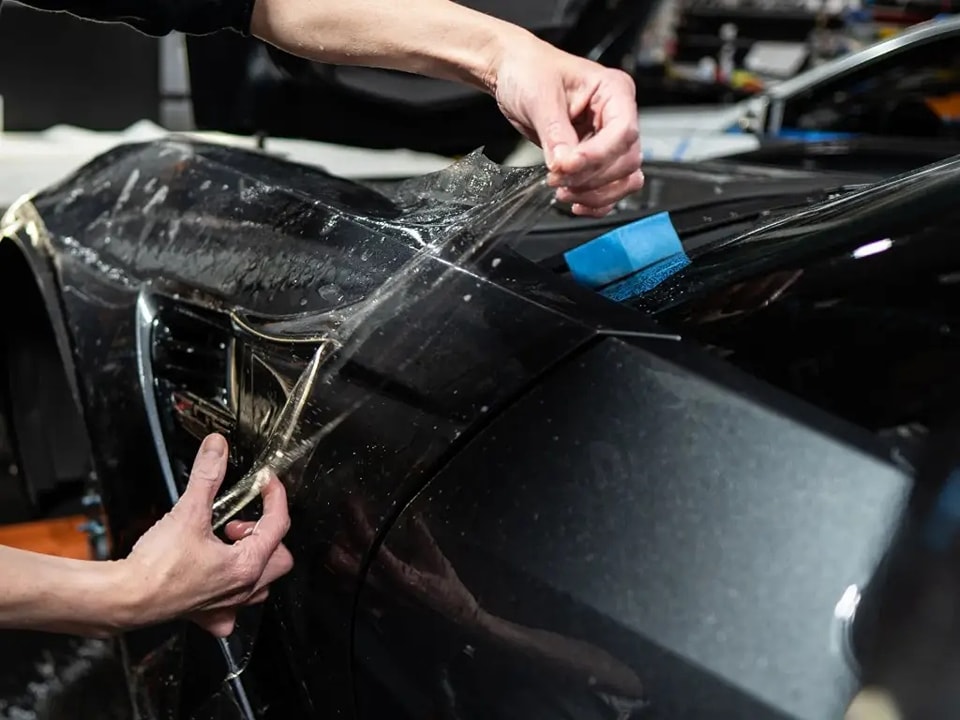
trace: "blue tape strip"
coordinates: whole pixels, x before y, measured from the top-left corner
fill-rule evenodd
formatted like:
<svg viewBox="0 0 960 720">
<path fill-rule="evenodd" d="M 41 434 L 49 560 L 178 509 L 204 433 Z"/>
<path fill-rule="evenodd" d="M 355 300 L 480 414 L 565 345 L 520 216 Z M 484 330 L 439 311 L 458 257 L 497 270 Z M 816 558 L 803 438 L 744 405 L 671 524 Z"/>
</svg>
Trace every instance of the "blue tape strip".
<svg viewBox="0 0 960 720">
<path fill-rule="evenodd" d="M 567 252 L 564 257 L 574 279 L 578 282 L 592 288 L 599 288 L 662 262 L 666 259 L 679 255 L 686 257 L 679 237 L 666 211 L 618 228 Z"/>
<path fill-rule="evenodd" d="M 776 135 L 782 138 L 802 140 L 802 141 L 809 142 L 839 140 L 852 139 L 858 137 L 858 133 L 825 131 L 807 130 L 788 128 L 782 128 Z"/>
<path fill-rule="evenodd" d="M 691 136 L 687 136 L 675 147 L 672 159 L 675 161 L 681 161 L 692 143 L 693 139 Z"/>
<path fill-rule="evenodd" d="M 650 291 L 673 275 L 689 265 L 691 260 L 682 252 L 664 259 L 657 263 L 601 290 L 600 294 L 616 302 L 623 302 L 642 295 Z"/>
</svg>

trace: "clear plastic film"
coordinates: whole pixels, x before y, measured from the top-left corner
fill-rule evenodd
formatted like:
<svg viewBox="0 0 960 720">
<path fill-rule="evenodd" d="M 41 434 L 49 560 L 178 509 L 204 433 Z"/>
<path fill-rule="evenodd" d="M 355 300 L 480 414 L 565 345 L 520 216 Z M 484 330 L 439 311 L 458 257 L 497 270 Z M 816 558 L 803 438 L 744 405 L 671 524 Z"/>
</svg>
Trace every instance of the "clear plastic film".
<svg viewBox="0 0 960 720">
<path fill-rule="evenodd" d="M 463 282 L 480 264 L 508 237 L 528 229 L 553 200 L 544 166 L 505 169 L 476 151 L 439 172 L 401 182 L 357 183 L 275 156 L 171 137 L 155 142 L 122 146 L 102 155 L 59 184 L 31 198 L 29 209 L 44 219 L 43 248 L 69 269 L 64 294 L 98 310 L 87 314 L 87 334 L 113 338 L 90 356 L 107 351 L 121 357 L 125 349 L 143 358 L 138 387 L 98 380 L 113 402 L 124 402 L 127 393 L 156 392 L 157 414 L 179 423 L 169 390 L 191 394 L 190 380 L 182 382 L 164 361 L 150 361 L 178 339 L 176 327 L 166 334 L 163 309 L 144 301 L 147 332 L 123 337 L 116 330 L 138 298 L 158 298 L 168 306 L 231 315 L 236 333 L 276 339 L 284 348 L 268 361 L 277 365 L 254 370 L 267 376 L 268 394 L 241 391 L 213 409 L 235 413 L 246 464 L 239 481 L 224 489 L 212 512 L 218 529 L 256 500 L 271 472 L 284 482 L 292 503 L 308 500 L 305 486 L 322 479 L 303 472 L 323 440 L 362 406 L 372 407 L 377 387 L 330 397 L 340 370 L 365 347 L 403 366 L 421 357 L 430 334 L 443 332 L 442 316 L 456 311 L 432 300 L 448 283 Z M 227 681 L 243 674 L 260 630 L 261 606 L 242 609 L 233 634 L 220 642 L 228 664 Z M 378 332 L 414 304 L 431 316 L 412 345 L 404 343 L 403 327 Z M 199 354 L 194 357 L 202 377 L 216 371 Z M 343 463 L 332 455 L 323 459 L 324 474 Z M 121 466 L 119 447 L 107 466 Z M 167 473 L 173 497 L 177 487 L 172 471 Z M 113 367 L 109 355 L 95 367 Z M 237 343 L 243 353 L 257 343 Z M 104 482 L 126 482 L 121 476 Z"/>
<path fill-rule="evenodd" d="M 272 474 L 286 481 L 295 467 L 304 465 L 318 444 L 370 397 L 361 397 L 335 417 L 317 425 L 304 419 L 315 388 L 326 385 L 375 332 L 391 319 L 415 303 L 425 301 L 443 285 L 462 272 L 466 263 L 479 264 L 508 236 L 524 232 L 532 226 L 552 202 L 553 192 L 545 183 L 546 170 L 543 166 L 508 170 L 488 161 L 478 150 L 442 172 L 379 188 L 402 210 L 402 217 L 389 221 L 389 232 L 403 231 L 416 247 L 410 257 L 368 296 L 342 310 L 308 324 L 314 328 L 321 324 L 326 329 L 316 340 L 316 348 L 309 363 L 290 392 L 256 461 L 237 483 L 218 498 L 213 507 L 214 526 L 220 528 L 257 498 Z M 440 261 L 446 268 L 438 273 L 424 271 L 427 265 Z M 372 227 L 383 230 L 383 220 L 364 218 Z M 406 356 L 405 362 L 413 362 L 415 357 Z"/>
</svg>

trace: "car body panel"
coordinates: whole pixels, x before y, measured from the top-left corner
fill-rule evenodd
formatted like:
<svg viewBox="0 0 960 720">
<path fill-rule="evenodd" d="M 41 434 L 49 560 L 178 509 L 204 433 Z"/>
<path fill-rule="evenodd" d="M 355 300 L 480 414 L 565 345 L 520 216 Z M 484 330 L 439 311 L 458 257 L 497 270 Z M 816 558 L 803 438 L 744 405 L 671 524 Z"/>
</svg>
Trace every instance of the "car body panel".
<svg viewBox="0 0 960 720">
<path fill-rule="evenodd" d="M 231 484 L 271 441 L 269 430 L 291 404 L 289 395 L 332 327 L 353 327 L 346 357 L 318 387 L 307 418 L 295 417 L 297 428 L 330 426 L 321 449 L 311 448 L 317 486 L 296 491 L 289 467 L 294 518 L 299 501 L 311 520 L 288 539 L 305 575 L 289 579 L 291 592 L 304 583 L 326 586 L 323 551 L 340 524 L 339 496 L 349 488 L 380 505 L 384 514 L 418 487 L 418 477 L 443 458 L 452 444 L 543 371 L 600 330 L 618 331 L 605 303 L 584 289 L 572 317 L 570 293 L 552 290 L 550 272 L 533 281 L 512 275 L 510 255 L 484 259 L 506 277 L 501 285 L 490 282 L 450 258 L 423 253 L 439 232 L 461 242 L 483 227 L 476 209 L 493 208 L 489 222 L 503 222 L 511 186 L 531 185 L 537 170 L 516 170 L 502 186 L 490 164 L 466 164 L 436 178 L 437 185 L 399 187 L 393 200 L 361 186 L 270 156 L 178 140 L 117 148 L 54 188 L 8 212 L 9 234 L 22 236 L 25 250 L 56 279 L 49 292 L 70 353 L 116 555 L 121 557 L 180 493 L 200 436 L 217 429 L 232 440 Z M 298 667 L 312 679 L 307 697 L 347 714 L 352 703 L 346 672 L 351 588 L 348 580 L 304 613 L 305 596 L 295 593 L 278 621 L 298 628 L 287 635 Z M 148 689 L 175 658 L 205 658 L 200 678 L 241 665 L 258 633 L 242 630 L 259 624 L 256 612 L 231 641 L 219 643 L 226 665 L 209 662 L 218 651 L 212 638 L 193 638 L 202 647 L 187 654 L 178 629 L 169 626 L 130 634 L 125 642 L 134 685 L 144 691 L 147 704 L 182 704 L 180 678 L 196 671 L 182 668 L 169 698 Z M 643 331 L 643 319 L 623 309 L 621 331 Z M 384 296 L 402 267 L 409 267 L 400 294 Z M 425 307 L 419 291 L 441 292 L 446 300 Z M 408 305 L 368 306 L 366 299 L 387 297 Z M 243 707 L 247 690 L 231 687 L 230 696 Z M 367 430 L 377 427 L 384 433 L 373 444 Z M 388 469 L 403 466 L 407 480 Z M 369 456 L 349 448 L 377 449 Z M 424 262 L 409 268 L 420 252 Z"/>
<path fill-rule="evenodd" d="M 460 712 L 460 717 L 723 717 L 818 718 L 843 706 L 857 685 L 845 639 L 852 616 L 837 617 L 836 604 L 869 583 L 898 526 L 913 481 L 895 440 L 826 411 L 801 393 L 754 377 L 701 342 L 695 327 L 660 320 L 575 283 L 554 262 L 558 253 L 610 228 L 551 207 L 543 168 L 507 169 L 473 155 L 439 173 L 402 182 L 356 183 L 271 155 L 177 139 L 119 147 L 6 213 L 3 235 L 29 258 L 59 342 L 51 348 L 75 383 L 69 404 L 80 408 L 116 556 L 121 556 L 179 496 L 201 437 L 218 430 L 231 440 L 228 494 L 265 465 L 279 468 L 291 499 L 293 572 L 274 587 L 269 604 L 242 612 L 236 631 L 222 642 L 183 622 L 127 633 L 122 642 L 132 693 L 144 718 L 223 720 L 310 717 L 364 718 Z M 828 203 L 862 192 L 863 176 L 737 165 L 653 164 L 646 189 L 623 204 L 611 221 L 622 224 L 664 211 L 674 216 L 695 268 L 743 225 L 756 230 L 814 200 Z M 391 556 L 416 546 L 416 517 L 422 518 L 446 560 L 432 554 L 433 571 L 392 589 L 382 574 Z M 485 613 L 471 613 L 459 588 L 430 581 L 451 568 Z M 714 211 L 735 223 L 707 230 Z M 243 501 L 229 507 L 243 518 L 257 509 Z"/>
<path fill-rule="evenodd" d="M 686 359 L 614 339 L 592 347 L 552 375 L 529 396 L 506 412 L 434 479 L 384 541 L 382 565 L 374 564 L 358 618 L 357 663 L 368 666 L 367 677 L 387 676 L 392 664 L 397 718 L 442 713 L 443 697 L 462 718 L 747 717 L 763 718 L 840 717 L 857 683 L 836 606 L 851 585 L 862 585 L 872 573 L 909 489 L 909 480 L 877 458 L 820 434 L 771 396 L 756 404 L 743 399 L 754 391 L 686 373 Z M 442 581 L 415 585 L 408 577 L 440 575 L 422 536 L 451 564 Z M 465 591 L 476 596 L 486 619 L 472 623 L 456 613 Z M 419 694 L 437 704 L 419 707 L 411 703 Z M 380 697 L 370 680 L 360 696 Z M 372 709 L 360 718 L 382 717 Z"/>
</svg>

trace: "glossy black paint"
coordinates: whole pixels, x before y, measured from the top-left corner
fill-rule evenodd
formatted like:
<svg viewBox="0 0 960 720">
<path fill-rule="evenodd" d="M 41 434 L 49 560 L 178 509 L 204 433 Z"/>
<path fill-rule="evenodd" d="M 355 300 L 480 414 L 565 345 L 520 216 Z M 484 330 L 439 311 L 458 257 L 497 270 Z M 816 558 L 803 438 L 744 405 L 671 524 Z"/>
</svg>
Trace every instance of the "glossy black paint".
<svg viewBox="0 0 960 720">
<path fill-rule="evenodd" d="M 555 269 L 563 268 L 562 253 L 619 226 L 661 212 L 669 212 L 673 225 L 689 247 L 695 235 L 697 245 L 715 238 L 726 238 L 750 229 L 769 219 L 771 214 L 804 207 L 855 187 L 881 179 L 870 172 L 820 172 L 731 161 L 692 163 L 653 161 L 644 164 L 645 183 L 642 190 L 625 198 L 608 217 L 599 220 L 575 216 L 560 206 L 545 216 L 514 245 L 517 252 L 529 259 Z"/>
<path fill-rule="evenodd" d="M 636 303 L 668 326 L 714 348 L 725 360 L 871 431 L 910 438 L 953 419 L 960 397 L 953 370 L 957 355 L 958 303 L 956 278 L 960 261 L 953 230 L 960 217 L 956 200 L 960 163 L 955 158 L 906 178 L 891 180 L 874 189 L 850 194 L 810 211 L 777 221 L 735 239 L 708 244 L 691 254 L 692 264 Z"/>
<path fill-rule="evenodd" d="M 814 141 L 799 141 L 763 138 L 758 149 L 725 156 L 723 160 L 776 167 L 780 169 L 793 168 L 825 172 L 849 172 L 866 173 L 886 177 L 901 174 L 960 154 L 960 143 L 948 138 L 927 139 L 921 138 L 885 138 L 865 136 L 845 139 Z"/>
<path fill-rule="evenodd" d="M 716 164 L 699 171 L 664 165 L 618 215 L 622 221 L 664 208 L 690 223 L 679 228 L 694 264 L 633 307 L 613 303 L 571 282 L 551 258 L 599 230 L 549 209 L 526 238 L 517 234 L 548 195 L 537 169 L 508 171 L 471 157 L 442 173 L 391 186 L 353 184 L 279 158 L 176 140 L 118 148 L 32 200 L 9 235 L 33 268 L 83 420 L 117 555 L 122 555 L 179 494 L 201 436 L 218 429 L 231 440 L 230 485 L 276 444 L 295 458 L 285 473 L 294 524 L 287 539 L 297 566 L 275 589 L 267 606 L 244 614 L 234 635 L 222 643 L 180 623 L 130 634 L 123 641 L 133 694 L 146 717 L 209 720 L 318 717 L 753 717 L 821 719 L 842 708 L 857 684 L 834 609 L 850 586 L 866 584 L 895 530 L 912 479 L 895 461 L 901 444 L 811 404 L 804 387 L 767 382 L 786 360 L 778 356 L 758 369 L 713 353 L 699 323 L 684 316 L 699 298 L 789 261 L 814 263 L 852 240 L 830 235 L 811 244 L 727 242 L 744 223 L 750 228 L 815 199 L 856 205 L 858 178 Z M 310 384 L 312 361 L 332 337 L 339 348 Z M 908 181 L 899 181 L 909 202 L 925 195 Z M 871 229 L 866 209 L 853 226 L 862 234 Z M 711 219 L 717 195 L 728 218 Z"/>
<path fill-rule="evenodd" d="M 868 580 L 901 510 L 911 481 L 866 446 L 856 450 L 796 415 L 789 402 L 740 378 L 718 383 L 691 369 L 683 356 L 659 357 L 655 346 L 607 338 L 568 362 L 500 417 L 433 480 L 389 534 L 366 587 L 358 620 L 361 718 L 445 716 L 442 687 L 459 718 L 675 718 L 840 718 L 856 682 L 854 668 L 844 653 L 845 630 L 833 611 L 847 587 Z M 385 708 L 377 702 L 385 694 L 395 702 Z"/>
<path fill-rule="evenodd" d="M 479 230 L 477 208 L 492 207 L 494 220 L 503 213 L 511 186 L 486 165 L 467 166 L 469 186 L 455 175 L 439 176 L 428 202 L 405 184 L 390 197 L 272 157 L 174 141 L 120 149 L 98 160 L 58 187 L 33 199 L 49 235 L 45 243 L 56 277 L 55 301 L 61 304 L 116 554 L 123 555 L 179 492 L 201 435 L 216 429 L 228 434 L 235 471 L 246 468 L 266 442 L 271 422 L 285 401 L 284 391 L 302 372 L 332 314 L 375 294 L 415 254 L 417 245 L 462 223 L 461 243 Z M 340 503 L 353 493 L 377 504 L 384 523 L 464 439 L 543 372 L 598 332 L 649 330 L 647 322 L 545 272 L 537 273 L 513 254 L 493 252 L 459 268 L 441 254 L 419 268 L 414 284 L 438 286 L 407 306 L 390 307 L 374 320 L 382 323 L 315 392 L 298 427 L 320 426 L 347 410 L 348 415 L 288 480 L 295 529 L 288 538 L 298 568 L 276 594 L 271 631 L 282 636 L 287 671 L 303 694 L 289 697 L 296 711 L 270 698 L 271 713 L 349 713 L 352 701 L 347 667 L 353 586 L 325 570 L 328 549 L 343 523 Z M 184 653 L 175 628 L 160 628 L 128 637 L 129 661 L 141 679 L 167 677 L 171 657 L 181 657 L 182 675 L 208 686 L 218 672 L 216 663 L 194 660 L 211 655 L 211 639 L 195 640 L 208 649 Z M 259 632 L 230 649 L 228 661 L 240 662 Z M 511 183 L 531 182 L 528 171 L 511 174 Z M 157 427 L 151 427 L 151 406 L 158 406 Z"/>
</svg>

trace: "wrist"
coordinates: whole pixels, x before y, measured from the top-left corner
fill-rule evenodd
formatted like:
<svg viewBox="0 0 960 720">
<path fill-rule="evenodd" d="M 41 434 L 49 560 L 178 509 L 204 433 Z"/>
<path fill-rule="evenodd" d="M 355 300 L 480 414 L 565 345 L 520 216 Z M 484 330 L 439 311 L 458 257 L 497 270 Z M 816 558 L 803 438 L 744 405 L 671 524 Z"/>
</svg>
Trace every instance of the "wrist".
<svg viewBox="0 0 960 720">
<path fill-rule="evenodd" d="M 105 617 L 109 619 L 112 629 L 116 632 L 123 632 L 154 623 L 162 619 L 151 616 L 149 599 L 154 594 L 147 588 L 142 580 L 135 575 L 127 559 L 98 563 L 98 589 L 105 605 Z"/>
<path fill-rule="evenodd" d="M 456 4 L 456 9 L 449 17 L 436 18 L 437 27 L 429 34 L 442 38 L 441 42 L 431 42 L 427 36 L 421 49 L 423 66 L 417 72 L 459 81 L 471 85 L 492 95 L 496 94 L 501 63 L 508 52 L 526 44 L 538 42 L 537 38 L 527 30 L 498 19 Z"/>
<path fill-rule="evenodd" d="M 255 0 L 250 33 L 293 54 L 319 62 L 384 68 L 466 83 L 492 94 L 496 91 L 499 66 L 505 54 L 524 44 L 540 42 L 533 34 L 515 25 L 448 0 L 411 0 L 407 3 L 398 3 L 393 0 L 356 0 L 346 3 L 330 0 Z"/>
</svg>

